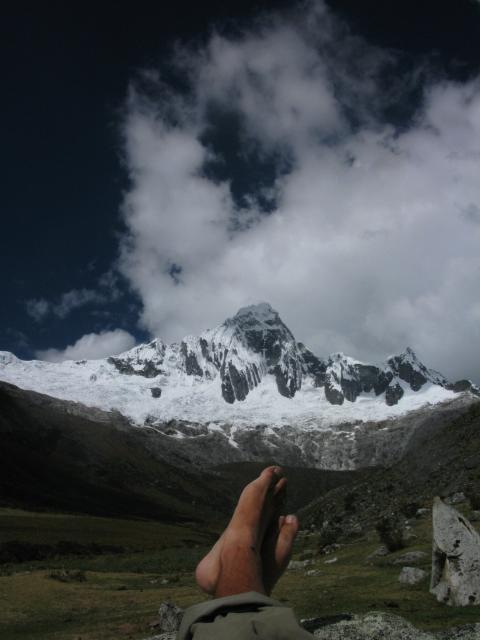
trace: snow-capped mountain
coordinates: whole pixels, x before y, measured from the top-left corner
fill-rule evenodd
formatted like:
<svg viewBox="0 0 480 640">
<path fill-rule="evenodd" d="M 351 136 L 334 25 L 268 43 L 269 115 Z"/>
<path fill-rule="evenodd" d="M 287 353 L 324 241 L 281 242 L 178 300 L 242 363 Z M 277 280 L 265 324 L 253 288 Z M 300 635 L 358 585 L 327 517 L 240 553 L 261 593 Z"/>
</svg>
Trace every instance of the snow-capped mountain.
<svg viewBox="0 0 480 640">
<path fill-rule="evenodd" d="M 181 342 L 168 345 L 158 339 L 107 359 L 56 363 L 20 360 L 9 352 L 0 352 L 0 379 L 26 389 L 108 410 L 117 410 L 139 426 L 163 423 L 172 419 L 207 425 L 211 431 L 216 425 L 251 426 L 262 424 L 323 428 L 338 424 L 370 420 L 377 421 L 402 414 L 407 411 L 453 398 L 457 391 L 480 392 L 468 381 L 451 384 L 440 374 L 424 366 L 410 348 L 381 365 L 366 364 L 337 352 L 325 358 L 318 357 L 296 340 L 277 312 L 265 303 L 243 308 L 221 325 L 198 336 L 187 336 Z"/>
</svg>

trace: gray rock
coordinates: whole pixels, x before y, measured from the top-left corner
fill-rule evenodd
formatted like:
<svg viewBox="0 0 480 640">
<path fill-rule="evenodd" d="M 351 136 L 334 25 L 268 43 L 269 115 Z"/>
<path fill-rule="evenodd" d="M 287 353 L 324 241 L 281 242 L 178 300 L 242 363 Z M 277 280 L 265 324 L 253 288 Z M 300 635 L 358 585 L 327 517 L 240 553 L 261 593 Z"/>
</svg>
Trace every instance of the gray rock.
<svg viewBox="0 0 480 640">
<path fill-rule="evenodd" d="M 176 633 L 179 627 L 185 611 L 170 602 L 166 601 L 161 603 L 158 613 L 159 617 L 158 621 L 154 625 L 157 632 L 164 633 Z"/>
<path fill-rule="evenodd" d="M 396 384 L 388 386 L 385 393 L 386 404 L 390 406 L 396 405 L 403 396 L 404 392 L 402 388 L 398 382 Z"/>
<path fill-rule="evenodd" d="M 427 577 L 427 572 L 421 569 L 414 567 L 403 567 L 400 574 L 398 579 L 401 584 L 413 585 L 417 584 L 423 580 Z"/>
<path fill-rule="evenodd" d="M 480 623 L 474 623 L 459 627 L 455 627 L 442 631 L 436 633 L 435 636 L 436 640 L 480 640 Z"/>
<path fill-rule="evenodd" d="M 412 551 L 401 555 L 401 556 L 394 559 L 390 562 L 394 565 L 404 564 L 405 565 L 409 565 L 413 563 L 419 562 L 425 559 L 428 554 L 422 551 Z"/>
<path fill-rule="evenodd" d="M 338 390 L 336 384 L 338 384 L 336 381 L 332 380 L 332 376 L 329 374 L 326 379 L 325 386 L 325 396 L 329 403 L 336 405 L 342 405 L 344 401 L 344 396 L 342 392 Z"/>
<path fill-rule="evenodd" d="M 470 380 L 465 379 L 461 379 L 453 383 L 446 385 L 446 388 L 453 391 L 458 393 L 467 391 L 477 395 L 479 390 L 477 386 L 473 384 Z"/>
<path fill-rule="evenodd" d="M 309 559 L 304 559 L 306 560 L 291 560 L 288 566 L 288 570 L 300 570 L 312 565 L 313 565 L 313 560 Z"/>
<path fill-rule="evenodd" d="M 196 353 L 190 350 L 186 342 L 182 341 L 181 344 L 180 350 L 183 360 L 183 365 L 186 373 L 189 375 L 201 377 L 203 376 L 203 371 L 198 362 Z"/>
<path fill-rule="evenodd" d="M 480 604 L 480 536 L 467 519 L 452 507 L 448 506 L 438 497 L 434 499 L 433 512 L 433 538 L 432 571 L 430 592 L 436 596 L 438 601 L 449 605 L 460 606 Z"/>
<path fill-rule="evenodd" d="M 328 555 L 332 553 L 333 553 L 341 547 L 338 543 L 331 543 L 333 544 L 328 544 L 323 547 L 322 546 L 321 553 L 323 555 Z"/>
<path fill-rule="evenodd" d="M 152 387 L 150 390 L 153 398 L 160 398 L 162 393 L 162 391 L 160 387 Z"/>
<path fill-rule="evenodd" d="M 332 564 L 338 561 L 338 558 L 336 557 L 334 557 L 330 559 L 324 561 L 324 564 Z"/>
<path fill-rule="evenodd" d="M 446 498 L 445 501 L 446 504 L 451 505 L 459 504 L 467 501 L 466 497 L 463 492 L 457 492 L 452 495 Z"/>
<path fill-rule="evenodd" d="M 163 372 L 160 366 L 163 362 L 163 354 L 159 352 L 154 360 L 146 360 L 130 358 L 124 359 L 112 357 L 107 358 L 107 362 L 115 367 L 121 374 L 128 375 L 137 375 L 152 379 Z"/>
<path fill-rule="evenodd" d="M 390 553 L 386 545 L 382 545 L 379 547 L 368 556 L 367 555 L 366 561 L 369 562 L 388 555 Z"/>
<path fill-rule="evenodd" d="M 471 522 L 476 522 L 480 521 L 480 512 L 479 510 L 475 510 L 470 513 L 470 517 L 469 518 Z"/>
<path fill-rule="evenodd" d="M 363 615 L 355 615 L 349 620 L 344 620 L 340 622 L 323 626 L 314 631 L 314 637 L 323 640 L 433 640 L 434 636 L 429 633 L 422 632 L 401 617 L 381 612 L 373 612 Z"/>
<path fill-rule="evenodd" d="M 313 632 L 314 637 L 320 640 L 480 640 L 480 624 L 471 624 L 433 633 L 421 631 L 401 617 L 382 612 L 372 612 L 362 615 L 344 614 L 327 618 L 314 618 L 301 621 L 302 625 L 309 631 Z"/>
<path fill-rule="evenodd" d="M 309 577 L 314 577 L 322 575 L 321 571 L 317 569 L 312 569 L 305 572 L 305 575 Z"/>
</svg>

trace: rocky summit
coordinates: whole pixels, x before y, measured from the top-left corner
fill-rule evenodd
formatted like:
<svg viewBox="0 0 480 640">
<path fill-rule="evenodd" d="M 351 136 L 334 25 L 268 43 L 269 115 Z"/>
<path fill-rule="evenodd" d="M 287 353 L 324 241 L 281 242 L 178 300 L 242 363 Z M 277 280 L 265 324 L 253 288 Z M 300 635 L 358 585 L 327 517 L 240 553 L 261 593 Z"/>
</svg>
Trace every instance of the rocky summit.
<svg viewBox="0 0 480 640">
<path fill-rule="evenodd" d="M 416 392 L 429 383 L 453 390 L 460 385 L 461 381 L 451 385 L 443 375 L 424 366 L 411 348 L 397 356 L 393 356 L 380 366 L 360 362 L 341 353 L 335 353 L 325 358 L 318 357 L 296 340 L 277 312 L 267 302 L 241 308 L 235 316 L 226 320 L 222 325 L 199 336 L 187 336 L 180 344 L 168 346 L 158 340 L 150 344 L 156 353 L 145 353 L 144 344 L 110 361 L 122 373 L 132 373 L 152 377 L 167 371 L 171 365 L 188 375 L 207 380 L 219 379 L 222 397 L 228 403 L 245 400 L 248 394 L 259 385 L 267 375 L 274 379 L 278 394 L 291 399 L 302 387 L 302 382 L 324 391 L 325 400 L 331 404 L 342 405 L 346 400 L 354 403 L 360 395 L 371 394 L 382 397 L 387 405 L 395 405 L 403 398 L 406 388 Z M 474 385 L 464 380 L 463 390 L 474 390 Z"/>
</svg>

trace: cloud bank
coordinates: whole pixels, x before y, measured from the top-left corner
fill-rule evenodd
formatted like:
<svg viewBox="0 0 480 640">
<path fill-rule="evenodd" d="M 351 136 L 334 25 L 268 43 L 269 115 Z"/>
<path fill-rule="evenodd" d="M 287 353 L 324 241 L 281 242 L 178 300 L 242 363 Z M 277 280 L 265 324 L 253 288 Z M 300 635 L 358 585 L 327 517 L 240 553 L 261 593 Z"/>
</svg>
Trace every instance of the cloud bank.
<svg viewBox="0 0 480 640">
<path fill-rule="evenodd" d="M 131 183 L 123 211 L 127 232 L 122 242 L 120 268 L 143 303 L 141 324 L 153 334 L 172 341 L 220 322 L 244 305 L 266 299 L 276 308 L 298 338 L 320 355 L 339 350 L 364 360 L 379 360 L 410 345 L 426 363 L 453 378 L 468 376 L 479 382 L 480 310 L 480 84 L 428 83 L 415 117 L 400 130 L 393 128 L 383 114 L 407 93 L 415 78 L 388 76 L 396 64 L 391 54 L 372 49 L 331 16 L 322 3 L 309 3 L 295 14 L 266 17 L 235 38 L 215 33 L 203 48 L 177 48 L 174 69 L 180 81 L 168 84 L 155 72 L 146 72 L 130 91 L 125 122 L 125 154 Z M 244 177 L 242 199 L 235 187 Z"/>
<path fill-rule="evenodd" d="M 135 340 L 133 336 L 120 328 L 115 330 L 86 334 L 80 338 L 73 344 L 68 346 L 62 350 L 52 348 L 50 349 L 37 351 L 35 355 L 38 359 L 53 362 L 61 362 L 67 360 L 99 359 L 118 354 L 131 348 L 135 345 Z"/>
</svg>

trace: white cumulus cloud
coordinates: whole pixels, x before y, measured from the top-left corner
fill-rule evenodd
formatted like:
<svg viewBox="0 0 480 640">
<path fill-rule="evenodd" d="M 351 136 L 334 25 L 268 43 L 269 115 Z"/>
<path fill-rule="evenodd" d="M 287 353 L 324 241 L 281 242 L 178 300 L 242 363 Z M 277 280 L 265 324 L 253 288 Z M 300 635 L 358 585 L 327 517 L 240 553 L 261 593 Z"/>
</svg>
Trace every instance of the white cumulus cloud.
<svg viewBox="0 0 480 640">
<path fill-rule="evenodd" d="M 379 74 L 391 61 L 390 57 L 368 47 L 332 18 L 322 3 L 311 3 L 295 19 L 267 18 L 235 38 L 214 34 L 202 50 L 177 50 L 178 66 L 192 89 L 187 96 L 158 82 L 148 97 L 138 89 L 131 91 L 125 125 L 125 145 L 131 184 L 123 214 L 128 231 L 123 240 L 120 268 L 143 303 L 141 322 L 151 333 L 172 341 L 216 324 L 245 304 L 266 299 L 276 308 L 298 338 L 320 355 L 340 349 L 365 360 L 380 360 L 410 344 L 425 362 L 455 379 L 466 375 L 480 381 L 479 349 L 480 345 L 480 84 L 431 83 L 413 122 L 399 133 L 380 118 L 382 106 L 399 97 L 403 86 L 396 80 L 379 83 Z M 218 124 L 212 113 L 234 112 L 240 124 L 241 151 L 248 158 L 274 158 L 283 168 L 267 188 L 275 203 L 268 215 L 261 209 L 256 193 L 250 193 L 241 206 L 232 195 L 231 181 L 214 177 L 205 167 L 225 160 L 207 141 Z"/>
<path fill-rule="evenodd" d="M 118 354 L 131 348 L 135 345 L 135 340 L 133 336 L 124 330 L 120 329 L 87 334 L 79 338 L 74 344 L 67 346 L 64 350 L 51 348 L 51 349 L 37 351 L 35 355 L 38 359 L 53 362 L 61 362 L 66 360 L 99 359 Z"/>
</svg>

